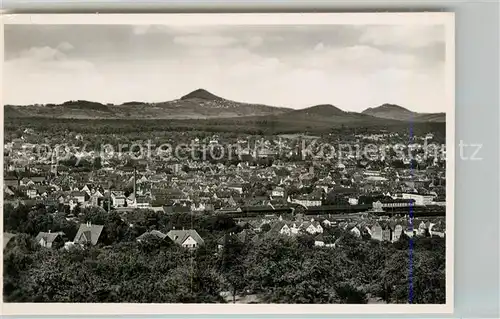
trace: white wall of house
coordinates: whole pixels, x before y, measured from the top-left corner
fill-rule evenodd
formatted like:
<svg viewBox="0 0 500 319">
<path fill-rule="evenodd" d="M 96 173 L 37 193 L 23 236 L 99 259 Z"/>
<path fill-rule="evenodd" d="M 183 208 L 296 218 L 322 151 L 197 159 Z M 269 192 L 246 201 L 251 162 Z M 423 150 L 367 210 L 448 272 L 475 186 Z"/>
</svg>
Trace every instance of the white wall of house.
<svg viewBox="0 0 500 319">
<path fill-rule="evenodd" d="M 356 227 L 355 227 L 351 229 L 351 232 L 354 236 L 359 237 L 361 236 L 361 234 L 360 230 Z"/>
<path fill-rule="evenodd" d="M 282 190 L 273 190 L 272 192 L 272 196 L 276 197 L 280 197 L 284 196 L 284 191 Z"/>
<path fill-rule="evenodd" d="M 37 194 L 36 190 L 30 190 L 32 189 L 28 190 L 27 189 L 27 193 L 26 191 L 28 197 L 30 198 L 34 198 L 38 195 Z"/>
<path fill-rule="evenodd" d="M 321 200 L 315 200 L 295 199 L 294 198 L 293 203 L 295 203 L 308 207 L 321 206 L 322 203 Z"/>
<path fill-rule="evenodd" d="M 286 235 L 290 235 L 291 233 L 291 229 L 286 225 L 285 225 L 281 228 L 280 233 L 281 234 Z"/>
<path fill-rule="evenodd" d="M 311 234 L 319 233 L 323 233 L 323 229 L 319 224 L 317 227 L 313 225 L 309 225 L 306 229 L 306 233 L 307 232 Z"/>
<path fill-rule="evenodd" d="M 349 202 L 350 205 L 358 205 L 358 199 L 354 198 L 349 198 L 348 202 Z"/>
<path fill-rule="evenodd" d="M 41 240 L 40 238 L 39 244 L 43 247 L 47 247 L 47 243 L 43 237 Z"/>
<path fill-rule="evenodd" d="M 415 205 L 418 206 L 422 206 L 429 205 L 431 204 L 434 197 L 433 196 L 416 194 L 402 193 L 403 199 L 414 199 L 415 201 Z"/>
<path fill-rule="evenodd" d="M 403 232 L 403 229 L 401 225 L 396 225 L 394 231 L 392 235 L 392 242 L 395 242 L 399 240 Z"/>
<path fill-rule="evenodd" d="M 125 198 L 121 197 L 119 198 L 115 198 L 113 199 L 113 203 L 115 207 L 121 207 L 125 205 Z"/>
<path fill-rule="evenodd" d="M 85 197 L 83 196 L 76 196 L 75 198 L 77 199 L 78 203 L 84 203 L 85 201 Z"/>
<path fill-rule="evenodd" d="M 183 247 L 189 248 L 193 248 L 198 247 L 198 244 L 190 235 L 182 244 Z"/>
</svg>

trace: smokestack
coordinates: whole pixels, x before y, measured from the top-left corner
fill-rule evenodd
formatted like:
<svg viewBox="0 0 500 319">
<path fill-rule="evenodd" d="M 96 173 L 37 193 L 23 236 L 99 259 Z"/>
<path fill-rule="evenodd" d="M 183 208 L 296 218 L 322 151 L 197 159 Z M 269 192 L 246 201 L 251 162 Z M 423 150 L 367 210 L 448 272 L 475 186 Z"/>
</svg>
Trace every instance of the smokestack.
<svg viewBox="0 0 500 319">
<path fill-rule="evenodd" d="M 136 197 L 136 169 L 134 166 L 134 173 L 133 188 L 134 200 Z"/>
</svg>

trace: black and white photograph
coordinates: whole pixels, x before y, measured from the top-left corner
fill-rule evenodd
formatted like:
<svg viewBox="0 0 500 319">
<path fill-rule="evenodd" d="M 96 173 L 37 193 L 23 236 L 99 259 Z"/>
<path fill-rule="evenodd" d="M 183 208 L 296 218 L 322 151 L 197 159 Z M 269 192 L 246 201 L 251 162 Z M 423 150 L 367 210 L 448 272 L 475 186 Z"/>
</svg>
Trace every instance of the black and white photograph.
<svg viewBox="0 0 500 319">
<path fill-rule="evenodd" d="M 452 302 L 454 163 L 452 158 L 454 135 L 454 16 L 449 13 L 341 13 L 333 14 L 301 14 L 39 15 L 3 17 L 2 103 L 3 107 L 3 273 L 3 308 L 37 312 L 45 304 L 55 307 L 79 303 L 83 313 L 98 304 L 121 303 L 111 311 L 118 312 L 133 304 L 145 313 L 169 303 L 165 313 L 179 306 L 190 311 L 203 304 L 216 304 L 219 311 L 251 311 L 257 307 L 273 312 L 315 311 L 316 305 L 325 312 L 374 310 L 410 312 L 414 309 L 450 309 Z"/>
</svg>

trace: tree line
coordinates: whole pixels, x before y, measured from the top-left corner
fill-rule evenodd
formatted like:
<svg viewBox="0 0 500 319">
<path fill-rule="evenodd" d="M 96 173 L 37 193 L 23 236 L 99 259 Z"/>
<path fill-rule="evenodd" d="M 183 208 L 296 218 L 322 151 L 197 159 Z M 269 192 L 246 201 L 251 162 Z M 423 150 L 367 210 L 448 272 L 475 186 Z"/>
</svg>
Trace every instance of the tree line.
<svg viewBox="0 0 500 319">
<path fill-rule="evenodd" d="M 445 241 L 440 238 L 412 238 L 410 251 L 410 239 L 404 236 L 396 243 L 383 243 L 355 237 L 347 231 L 325 227 L 324 236 L 334 236 L 341 239 L 335 247 L 315 247 L 313 236 L 305 235 L 294 237 L 281 236 L 267 229 L 261 234 L 244 238 L 238 235 L 245 229 L 230 218 L 215 215 L 167 214 L 150 211 L 136 211 L 124 216 L 98 209 L 82 210 L 78 221 L 67 221 L 60 213 L 47 211 L 42 206 L 31 209 L 21 206 L 7 208 L 4 217 L 5 230 L 17 234 L 4 251 L 4 300 L 8 302 L 77 302 L 212 303 L 235 302 L 239 296 L 254 295 L 259 303 L 365 303 L 376 298 L 388 303 L 445 303 Z M 66 249 L 44 249 L 32 240 L 39 231 L 66 231 L 68 237 L 76 232 L 79 223 L 86 221 L 104 226 L 104 232 L 98 245 L 90 247 Z M 183 249 L 170 241 L 150 236 L 139 242 L 135 238 L 148 230 L 155 229 L 165 232 L 173 228 L 195 228 L 206 243 L 195 251 Z M 221 292 L 226 292 L 233 298 L 223 298 Z"/>
</svg>

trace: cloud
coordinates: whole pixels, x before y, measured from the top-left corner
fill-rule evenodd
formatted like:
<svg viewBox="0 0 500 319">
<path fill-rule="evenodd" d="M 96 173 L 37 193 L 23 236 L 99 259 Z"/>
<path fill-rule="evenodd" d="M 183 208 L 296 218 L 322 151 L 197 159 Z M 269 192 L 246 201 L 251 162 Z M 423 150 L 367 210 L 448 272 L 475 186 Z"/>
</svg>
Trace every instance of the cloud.
<svg viewBox="0 0 500 319">
<path fill-rule="evenodd" d="M 25 50 L 19 53 L 18 59 L 28 61 L 26 62 L 33 61 L 50 61 L 63 59 L 65 56 L 65 54 L 58 50 L 47 46 L 45 47 L 33 47 L 27 50 Z"/>
<path fill-rule="evenodd" d="M 174 37 L 173 42 L 179 44 L 187 46 L 208 47 L 222 47 L 229 46 L 238 42 L 236 38 L 214 35 L 185 35 L 179 36 Z"/>
<path fill-rule="evenodd" d="M 4 66 L 4 71 L 5 77 L 9 80 L 4 82 L 5 90 L 4 95 L 7 102 L 11 101 L 15 104 L 22 104 L 43 103 L 47 101 L 60 101 L 61 98 L 68 100 L 79 95 L 79 91 L 84 93 L 89 86 L 98 85 L 90 90 L 98 90 L 100 84 L 102 89 L 102 83 L 99 84 L 99 75 L 93 63 L 85 60 L 69 58 L 61 49 L 69 50 L 69 46 L 64 44 L 54 48 L 48 46 L 42 47 L 33 47 L 19 53 L 15 58 L 5 61 Z"/>
<path fill-rule="evenodd" d="M 325 47 L 323 43 L 322 42 L 318 43 L 314 48 L 314 51 L 322 51 Z"/>
<path fill-rule="evenodd" d="M 248 45 L 251 47 L 257 47 L 261 46 L 264 42 L 263 38 L 259 36 L 251 36 L 247 41 Z"/>
<path fill-rule="evenodd" d="M 74 49 L 74 46 L 71 44 L 67 42 L 63 42 L 58 45 L 57 49 L 61 51 L 70 51 Z"/>
<path fill-rule="evenodd" d="M 121 29 L 104 29 L 94 28 L 79 32 L 83 37 L 71 38 L 71 43 L 64 44 L 70 36 L 62 34 L 55 35 L 44 30 L 51 43 L 43 43 L 44 37 L 32 37 L 37 44 L 13 50 L 11 46 L 12 58 L 5 62 L 5 102 L 14 104 L 61 102 L 71 99 L 82 99 L 120 103 L 128 100 L 163 101 L 175 99 L 197 88 L 201 87 L 223 97 L 239 101 L 300 108 L 323 103 L 330 103 L 346 110 L 358 111 L 388 102 L 424 112 L 442 111 L 444 107 L 444 64 L 440 47 L 444 40 L 434 28 L 412 28 L 383 26 L 302 28 L 283 27 L 233 27 L 201 28 L 146 26 L 126 26 L 127 33 Z M 76 30 L 67 26 L 68 35 Z"/>
<path fill-rule="evenodd" d="M 390 46 L 415 48 L 419 48 L 444 42 L 445 36 L 445 30 L 443 26 L 401 25 L 395 26 L 371 26 L 365 29 L 363 33 L 359 38 L 359 42 L 363 44 L 379 46 Z"/>
<path fill-rule="evenodd" d="M 323 43 L 319 43 L 301 55 L 296 55 L 289 58 L 286 62 L 303 68 L 307 68 L 327 70 L 331 70 L 338 74 L 343 73 L 359 74 L 364 75 L 389 68 L 412 69 L 420 67 L 420 63 L 415 55 L 410 54 L 390 52 L 386 52 L 374 47 L 363 45 L 357 45 L 345 47 L 327 47 Z"/>
<path fill-rule="evenodd" d="M 142 35 L 148 33 L 151 27 L 150 25 L 136 25 L 138 26 L 133 26 L 133 33 L 136 35 Z"/>
</svg>

